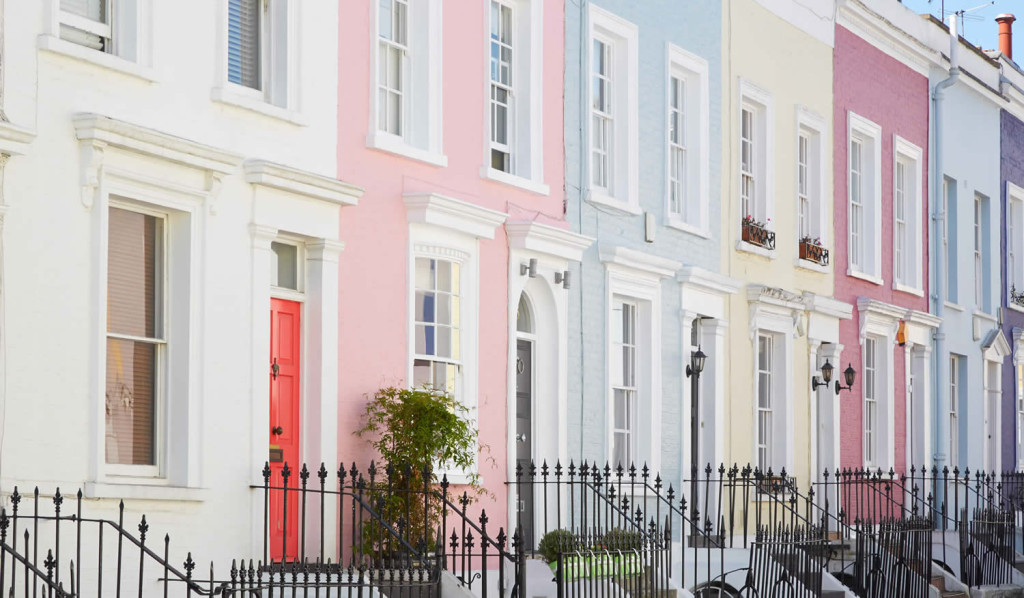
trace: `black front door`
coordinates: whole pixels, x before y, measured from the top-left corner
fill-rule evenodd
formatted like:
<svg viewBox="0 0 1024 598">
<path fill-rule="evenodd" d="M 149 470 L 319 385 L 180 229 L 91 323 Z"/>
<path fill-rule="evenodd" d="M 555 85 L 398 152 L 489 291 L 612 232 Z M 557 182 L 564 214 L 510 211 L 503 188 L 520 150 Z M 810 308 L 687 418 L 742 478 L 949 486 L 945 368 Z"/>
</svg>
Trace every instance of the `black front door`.
<svg viewBox="0 0 1024 598">
<path fill-rule="evenodd" d="M 535 548 L 534 537 L 534 502 L 533 481 L 529 474 L 533 457 L 532 450 L 533 443 L 532 414 L 532 342 L 518 339 L 517 344 L 516 375 L 516 460 L 523 473 L 518 487 L 517 506 L 517 513 L 525 547 L 529 549 Z"/>
</svg>

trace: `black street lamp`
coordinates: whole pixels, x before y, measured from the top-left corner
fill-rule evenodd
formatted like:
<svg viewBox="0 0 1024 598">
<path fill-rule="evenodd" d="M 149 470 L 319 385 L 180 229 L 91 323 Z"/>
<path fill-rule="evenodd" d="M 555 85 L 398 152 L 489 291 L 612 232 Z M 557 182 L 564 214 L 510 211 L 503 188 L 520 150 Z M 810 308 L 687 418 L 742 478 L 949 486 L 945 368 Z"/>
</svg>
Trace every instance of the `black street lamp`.
<svg viewBox="0 0 1024 598">
<path fill-rule="evenodd" d="M 822 379 L 820 379 L 816 376 L 812 376 L 812 390 L 816 390 L 821 386 L 828 386 L 832 380 L 834 368 L 828 359 L 821 369 Z M 843 372 L 844 380 L 847 386 L 842 386 L 838 380 L 835 381 L 835 392 L 838 396 L 841 390 L 851 390 L 855 380 L 856 372 L 852 367 L 851 363 Z"/>
<path fill-rule="evenodd" d="M 703 370 L 707 356 L 707 355 L 703 353 L 699 345 L 697 352 L 693 353 L 691 357 L 691 364 L 687 365 L 685 373 L 687 377 L 696 376 L 698 379 Z"/>
</svg>

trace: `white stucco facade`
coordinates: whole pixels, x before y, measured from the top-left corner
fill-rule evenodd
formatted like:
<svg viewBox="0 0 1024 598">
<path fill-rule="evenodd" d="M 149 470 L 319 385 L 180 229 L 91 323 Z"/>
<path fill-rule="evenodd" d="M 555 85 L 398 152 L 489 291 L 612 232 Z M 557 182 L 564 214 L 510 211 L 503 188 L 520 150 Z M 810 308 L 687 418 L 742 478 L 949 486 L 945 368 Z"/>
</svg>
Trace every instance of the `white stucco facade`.
<svg viewBox="0 0 1024 598">
<path fill-rule="evenodd" d="M 4 386 L 0 401 L 0 496 L 38 486 L 43 494 L 83 489 L 92 516 L 110 515 L 123 496 L 129 521 L 146 511 L 152 534 L 172 533 L 171 561 L 181 561 L 187 549 L 200 561 L 261 548 L 263 495 L 250 489 L 267 458 L 269 317 L 272 296 L 297 301 L 302 305 L 302 460 L 331 466 L 337 455 L 338 268 L 345 242 L 337 237 L 344 206 L 356 204 L 362 190 L 336 180 L 338 4 L 289 2 L 266 55 L 264 93 L 227 82 L 227 4 L 192 0 L 170 4 L 148 0 L 131 1 L 132 15 L 116 21 L 112 54 L 61 39 L 59 0 L 4 5 L 3 109 L 11 124 L 0 126 L 0 151 L 11 155 L 2 172 L 2 317 Z M 112 205 L 159 216 L 164 223 L 166 263 L 163 282 L 165 356 L 156 411 L 156 465 L 146 471 L 110 465 L 105 443 L 108 219 Z M 271 268 L 275 240 L 297 246 L 298 290 L 272 289 Z"/>
</svg>

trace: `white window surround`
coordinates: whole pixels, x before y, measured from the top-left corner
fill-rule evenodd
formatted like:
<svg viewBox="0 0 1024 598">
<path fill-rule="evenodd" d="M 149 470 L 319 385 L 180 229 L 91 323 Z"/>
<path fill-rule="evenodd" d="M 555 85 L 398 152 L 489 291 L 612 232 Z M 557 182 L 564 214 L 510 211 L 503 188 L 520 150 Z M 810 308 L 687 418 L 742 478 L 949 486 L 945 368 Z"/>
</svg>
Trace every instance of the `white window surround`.
<svg viewBox="0 0 1024 598">
<path fill-rule="evenodd" d="M 1005 284 L 1006 288 L 1006 304 L 1008 308 L 1020 312 L 1024 312 L 1024 307 L 1014 303 L 1010 295 L 1014 287 L 1017 293 L 1024 293 L 1024 188 L 1007 181 L 1006 186 L 1006 203 L 1007 207 L 1006 222 L 1007 255 L 1006 260 L 1007 271 Z"/>
<path fill-rule="evenodd" d="M 401 137 L 378 129 L 378 36 L 379 2 L 370 3 L 369 47 L 369 116 L 366 143 L 368 147 L 440 167 L 446 167 L 448 162 L 443 152 L 442 71 L 442 0 L 412 0 L 409 5 L 410 38 L 408 44 L 410 56 L 407 68 L 410 90 L 404 110 L 404 121 L 406 130 Z"/>
<path fill-rule="evenodd" d="M 880 126 L 850 111 L 848 115 L 847 146 L 848 163 L 847 174 L 848 242 L 847 246 L 848 262 L 847 275 L 865 280 L 878 285 L 885 284 L 881 274 L 881 253 L 878 236 L 881 230 L 881 130 Z M 850 238 L 852 229 L 853 208 L 852 203 L 852 181 L 849 175 L 852 162 L 850 147 L 855 139 L 859 141 L 869 156 L 863 157 L 861 166 L 865 171 L 863 179 L 868 179 L 861 189 L 861 196 L 863 203 L 863 232 L 861 242 L 864 248 L 863 258 L 866 263 L 864 268 L 855 267 Z"/>
<path fill-rule="evenodd" d="M 44 0 L 43 7 L 44 28 L 37 41 L 38 49 L 128 76 L 147 83 L 153 83 L 159 81 L 151 65 L 152 45 L 151 24 L 152 0 L 113 0 L 113 13 L 134 14 L 134 18 L 114 19 L 113 33 L 115 53 L 110 53 L 93 49 L 62 39 L 60 33 L 63 12 L 60 7 L 60 0 Z"/>
<path fill-rule="evenodd" d="M 587 156 L 588 188 L 587 200 L 632 214 L 640 214 L 639 197 L 639 126 L 638 103 L 638 29 L 636 25 L 591 3 L 588 7 L 587 77 L 586 128 L 588 132 Z M 594 134 L 591 117 L 594 103 L 593 87 L 590 83 L 594 67 L 593 40 L 599 40 L 611 46 L 613 56 L 611 67 L 613 81 L 612 94 L 613 124 L 610 173 L 611 189 L 599 189 L 593 185 L 590 172 L 592 165 L 591 153 L 594 145 Z"/>
<path fill-rule="evenodd" d="M 299 90 L 301 31 L 301 3 L 294 0 L 269 0 L 272 12 L 261 40 L 262 91 L 228 81 L 228 7 L 226 2 L 220 3 L 218 8 L 219 30 L 218 43 L 220 64 L 215 85 L 210 92 L 212 101 L 259 114 L 296 125 L 309 125 L 308 119 L 302 111 Z"/>
<path fill-rule="evenodd" d="M 857 302 L 857 306 L 860 318 L 859 325 L 859 335 L 861 363 L 865 363 L 865 341 L 869 336 L 876 340 L 876 401 L 878 405 L 875 447 L 877 452 L 876 457 L 869 465 L 873 468 L 881 468 L 885 470 L 895 466 L 895 406 L 894 347 L 896 343 L 896 334 L 900 320 L 907 316 L 908 309 L 864 297 L 860 297 Z M 863 386 L 860 391 L 863 404 Z"/>
<path fill-rule="evenodd" d="M 808 156 L 808 179 L 810 206 L 810 221 L 809 228 L 811 237 L 820 239 L 822 246 L 829 247 L 831 227 L 827 225 L 830 201 L 825 200 L 830 197 L 827 191 L 826 168 L 827 150 L 830 146 L 827 121 L 814 111 L 804 106 L 796 106 L 796 131 L 795 146 L 799 152 L 799 139 L 801 135 L 807 136 L 809 141 Z M 799 222 L 799 208 L 797 204 L 794 222 Z M 797 171 L 795 181 L 800 179 Z"/>
<path fill-rule="evenodd" d="M 506 214 L 434 193 L 411 193 L 403 196 L 409 228 L 407 323 L 415 321 L 415 283 L 414 278 L 416 257 L 422 257 L 458 262 L 461 267 L 461 286 L 460 291 L 462 328 L 460 333 L 461 343 L 461 393 L 458 398 L 470 411 L 470 418 L 477 420 L 479 377 L 479 340 L 478 336 L 479 306 L 479 283 L 480 239 L 494 239 L 496 228 L 508 218 Z M 408 328 L 407 351 L 407 380 L 413 380 L 413 365 L 415 342 L 414 329 L 410 324 Z M 475 463 L 471 471 L 448 471 L 448 478 L 454 483 L 468 482 L 470 475 L 478 471 Z"/>
<path fill-rule="evenodd" d="M 1003 391 L 1002 384 L 1004 363 L 1013 353 L 1012 348 L 1001 328 L 993 328 L 981 343 L 983 362 L 983 387 L 984 391 L 982 408 L 983 420 L 986 424 L 985 433 L 995 437 L 991 441 L 987 438 L 983 438 L 983 455 L 987 457 L 987 462 L 983 463 L 983 469 L 987 471 L 1002 471 L 1002 433 Z M 987 448 L 995 447 L 995 455 L 989 455 Z"/>
<path fill-rule="evenodd" d="M 91 497 L 128 496 L 182 500 L 202 500 L 203 494 L 199 490 L 201 441 L 193 414 L 198 413 L 203 400 L 199 365 L 203 360 L 201 343 L 192 340 L 201 336 L 198 298 L 202 296 L 200 270 L 204 245 L 201 237 L 210 189 L 185 185 L 175 176 L 183 165 L 219 177 L 237 167 L 241 160 L 237 156 L 162 133 L 92 114 L 79 114 L 73 120 L 80 148 L 83 204 L 98 213 L 93 220 L 102 257 L 96 267 L 92 319 L 96 327 L 95 365 L 90 394 L 95 412 L 86 495 Z M 133 471 L 122 466 L 108 466 L 105 461 L 104 411 L 107 314 L 106 283 L 107 220 L 111 204 L 125 203 L 151 211 L 167 214 L 169 304 L 168 363 L 166 398 L 161 415 L 166 421 L 155 474 Z M 175 451 L 164 449 L 173 444 Z"/>
<path fill-rule="evenodd" d="M 671 91 L 670 87 L 673 77 L 682 80 L 685 86 L 685 97 L 683 119 L 684 139 L 687 153 L 685 169 L 687 176 L 684 192 L 682 214 L 674 213 L 671 209 L 670 171 L 671 159 L 669 128 L 666 122 L 666 225 L 706 238 L 710 237 L 708 218 L 709 208 L 708 186 L 709 182 L 709 121 L 709 67 L 706 60 L 672 44 L 667 44 L 666 107 L 670 106 Z M 686 217 L 687 206 L 691 206 L 695 201 L 697 205 L 695 217 Z"/>
<path fill-rule="evenodd" d="M 755 181 L 752 199 L 752 215 L 756 220 L 764 222 L 769 230 L 774 230 L 775 185 L 774 162 L 775 145 L 774 136 L 774 100 L 770 93 L 749 80 L 740 77 L 736 128 L 738 149 L 743 110 L 750 110 L 754 119 L 753 125 L 754 139 L 752 173 Z M 737 250 L 743 251 L 775 259 L 777 253 L 743 241 L 738 233 Z M 735 201 L 742 202 L 743 173 L 740 162 L 742 158 L 737 152 L 737 194 Z M 737 211 L 741 221 L 747 214 L 743 213 L 742 205 L 737 205 Z M 732 225 L 739 234 L 741 228 L 741 222 L 736 222 Z"/>
<path fill-rule="evenodd" d="M 541 195 L 550 195 L 550 187 L 543 182 L 543 151 L 544 145 L 543 112 L 543 94 L 544 0 L 496 0 L 513 9 L 513 39 L 515 44 L 512 71 L 514 100 L 513 117 L 512 171 L 506 172 L 491 167 L 490 138 L 491 91 L 490 60 L 485 59 L 485 119 L 488 124 L 483 136 L 484 148 L 481 177 L 523 189 Z M 484 56 L 490 57 L 490 5 L 488 0 L 484 14 L 485 47 Z"/>
<path fill-rule="evenodd" d="M 905 183 L 910 192 L 909 196 L 904 199 L 905 219 L 907 226 L 907 245 L 911 252 L 905 263 L 913 269 L 906 273 L 908 279 L 905 284 L 897 280 L 895 261 L 893 267 L 893 289 L 923 297 L 923 257 L 921 253 L 923 245 L 923 235 L 921 221 L 923 206 L 923 153 L 922 149 L 903 138 L 893 134 L 893 220 L 895 228 L 897 192 L 897 164 L 901 162 L 908 163 L 912 170 L 904 175 L 910 177 Z M 895 260 L 897 237 L 894 227 L 893 236 L 893 255 Z"/>
<path fill-rule="evenodd" d="M 1017 470 L 1024 470 L 1024 329 L 1014 327 L 1012 331 L 1013 342 L 1012 349 L 1013 353 L 1014 383 L 1015 392 L 1014 396 L 1015 408 L 1015 444 L 1016 464 Z"/>
<path fill-rule="evenodd" d="M 606 426 L 607 432 L 606 459 L 610 461 L 612 457 L 613 396 L 610 376 L 612 353 L 611 349 L 612 307 L 615 298 L 625 299 L 638 305 L 638 344 L 641 348 L 641 369 L 637 374 L 640 402 L 643 407 L 640 419 L 637 423 L 640 436 L 636 454 L 638 462 L 642 461 L 655 471 L 661 468 L 661 422 L 660 418 L 662 402 L 661 378 L 661 284 L 663 279 L 673 276 L 682 264 L 675 261 L 619 246 L 599 245 L 599 257 L 605 268 L 605 300 L 607 319 L 606 354 L 605 363 L 607 396 L 606 401 Z M 643 433 L 649 430 L 649 436 Z"/>
<path fill-rule="evenodd" d="M 787 472 L 793 472 L 795 455 L 794 432 L 794 339 L 800 332 L 802 319 L 806 306 L 801 296 L 778 288 L 752 284 L 747 286 L 746 293 L 750 310 L 749 327 L 749 337 L 755 358 L 751 362 L 751 397 L 757 397 L 757 345 L 759 335 L 765 334 L 773 336 L 773 432 L 774 444 L 771 465 L 774 474 L 785 468 Z M 757 401 L 751 401 L 751 420 L 757 422 Z M 755 443 L 750 456 L 750 463 L 757 463 L 758 457 Z"/>
</svg>

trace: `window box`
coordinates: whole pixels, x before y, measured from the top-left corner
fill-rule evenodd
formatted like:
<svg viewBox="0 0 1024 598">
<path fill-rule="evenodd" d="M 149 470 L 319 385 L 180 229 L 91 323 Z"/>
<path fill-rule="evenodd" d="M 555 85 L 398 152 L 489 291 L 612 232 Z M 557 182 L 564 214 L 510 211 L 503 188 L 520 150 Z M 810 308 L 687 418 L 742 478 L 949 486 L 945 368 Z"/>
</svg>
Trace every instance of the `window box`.
<svg viewBox="0 0 1024 598">
<path fill-rule="evenodd" d="M 767 229 L 763 223 L 756 222 L 749 218 L 742 220 L 742 241 L 770 250 L 775 250 L 775 233 Z"/>
<path fill-rule="evenodd" d="M 1024 292 L 1018 291 L 1016 290 L 1015 286 L 1011 286 L 1010 293 L 1010 301 L 1014 306 L 1024 307 Z"/>
<path fill-rule="evenodd" d="M 805 260 L 824 266 L 829 265 L 829 250 L 813 240 L 804 238 L 799 241 L 799 258 Z"/>
</svg>

